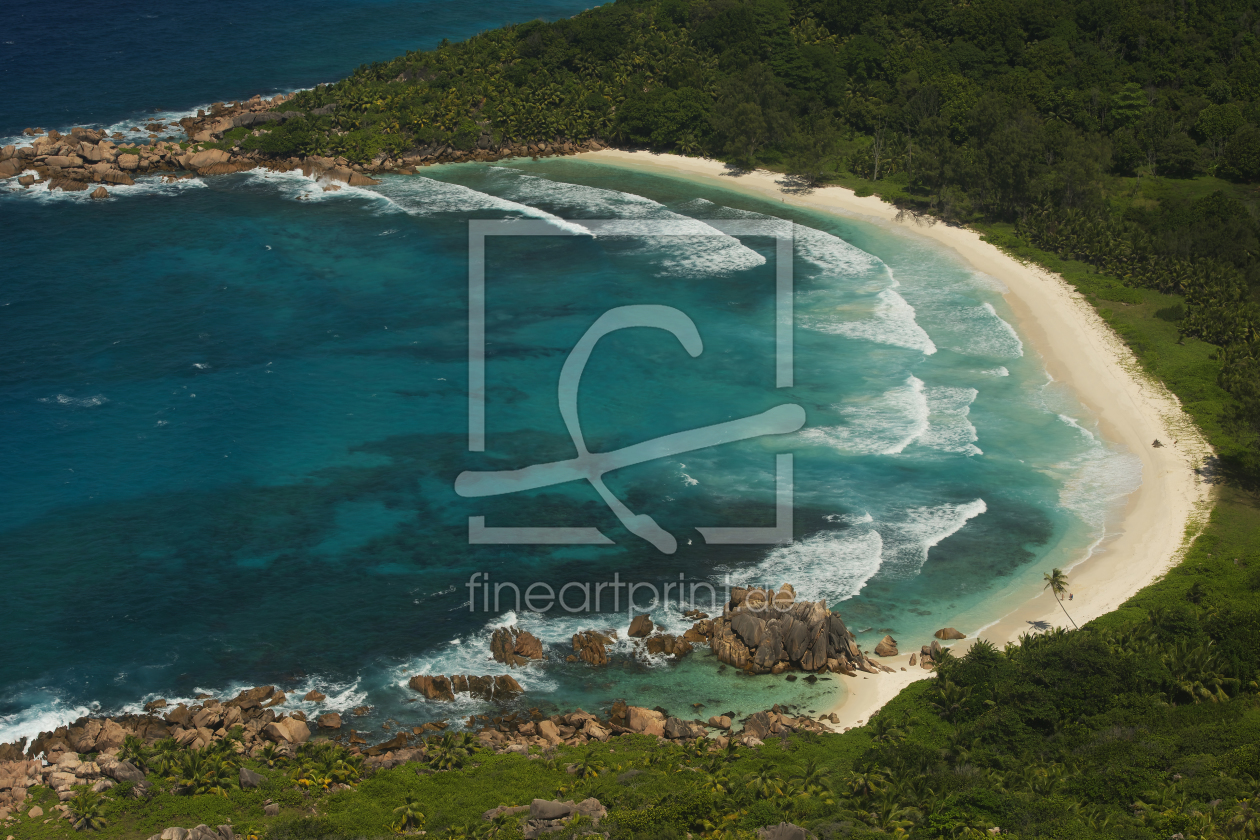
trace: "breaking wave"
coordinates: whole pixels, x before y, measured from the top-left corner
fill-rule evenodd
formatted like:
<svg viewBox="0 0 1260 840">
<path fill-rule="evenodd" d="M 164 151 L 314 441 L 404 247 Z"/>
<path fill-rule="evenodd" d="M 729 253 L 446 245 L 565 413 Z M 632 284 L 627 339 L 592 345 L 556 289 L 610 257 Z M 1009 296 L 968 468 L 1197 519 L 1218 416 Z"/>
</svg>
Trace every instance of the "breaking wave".
<svg viewBox="0 0 1260 840">
<path fill-rule="evenodd" d="M 967 503 L 915 508 L 907 511 L 904 521 L 883 526 L 881 530 L 886 548 L 881 571 L 895 578 L 907 578 L 916 576 L 927 561 L 930 549 L 960 530 L 973 518 L 988 511 L 983 498 Z"/>
<path fill-rule="evenodd" d="M 544 179 L 504 167 L 493 170 L 508 197 L 525 205 L 545 204 L 557 211 L 583 218 L 670 223 L 671 234 L 666 236 L 646 233 L 634 236 L 634 241 L 642 243 L 638 249 L 641 254 L 653 255 L 663 275 L 686 276 L 724 274 L 765 265 L 765 257 L 744 245 L 735 237 L 720 233 L 703 221 L 674 212 L 661 203 L 635 194 Z"/>
<path fill-rule="evenodd" d="M 879 292 L 873 306 L 860 317 L 851 320 L 827 321 L 816 319 L 803 325 L 821 332 L 843 335 L 850 338 L 919 351 L 925 355 L 931 355 L 937 352 L 936 346 L 926 332 L 917 322 L 914 309 L 901 295 L 890 287 Z"/>
</svg>

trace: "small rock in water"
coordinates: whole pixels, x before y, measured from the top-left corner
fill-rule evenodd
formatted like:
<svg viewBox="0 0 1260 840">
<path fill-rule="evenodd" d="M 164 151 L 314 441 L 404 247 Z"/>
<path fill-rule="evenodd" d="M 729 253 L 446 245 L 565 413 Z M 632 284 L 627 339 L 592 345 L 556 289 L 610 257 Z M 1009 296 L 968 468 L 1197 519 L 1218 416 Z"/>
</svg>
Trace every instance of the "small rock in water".
<svg viewBox="0 0 1260 840">
<path fill-rule="evenodd" d="M 104 199 L 109 197 L 108 191 L 103 187 L 98 187 L 91 193 L 90 197 L 94 199 Z"/>
</svg>

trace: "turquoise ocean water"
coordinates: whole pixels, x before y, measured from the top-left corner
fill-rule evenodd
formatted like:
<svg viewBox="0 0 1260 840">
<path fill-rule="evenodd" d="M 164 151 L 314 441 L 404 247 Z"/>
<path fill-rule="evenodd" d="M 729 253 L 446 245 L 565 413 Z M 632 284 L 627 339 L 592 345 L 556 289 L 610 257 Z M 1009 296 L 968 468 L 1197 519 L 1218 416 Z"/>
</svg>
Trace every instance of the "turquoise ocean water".
<svg viewBox="0 0 1260 840">
<path fill-rule="evenodd" d="M 470 610 L 468 580 L 475 571 L 518 586 L 608 581 L 789 583 L 839 610 L 866 646 L 887 632 L 915 646 L 944 624 L 974 632 L 1002 596 L 1033 586 L 1044 570 L 1084 558 L 1140 478 L 1135 460 L 1099 438 L 1089 417 L 1046 373 L 1006 309 L 999 284 L 914 234 L 790 209 L 740 194 L 584 162 L 553 160 L 435 167 L 370 188 L 327 192 L 303 177 L 260 172 L 119 190 L 105 206 L 76 194 L 0 193 L 0 210 L 30 233 L 10 240 L 15 266 L 0 295 L 4 336 L 0 407 L 5 423 L 0 523 L 9 596 L 34 608 L 34 620 L 6 626 L 2 738 L 29 733 L 90 708 L 104 711 L 266 682 L 329 694 L 334 708 L 374 707 L 360 727 L 419 721 L 485 707 L 416 703 L 404 683 L 412 673 L 501 673 L 487 654 L 491 628 L 513 622 L 547 641 L 551 662 L 517 671 L 529 706 L 598 708 L 619 697 L 676 711 L 751 711 L 779 702 L 824 709 L 836 685 L 725 673 L 704 650 L 677 666 L 638 655 L 625 642 L 607 670 L 562 662 L 578 628 L 625 629 L 628 614 L 513 610 Z M 575 455 L 557 407 L 556 382 L 569 349 L 605 310 L 643 302 L 673 306 L 693 319 L 705 346 L 695 359 L 662 330 L 626 330 L 602 339 L 585 370 L 578 406 L 588 446 L 598 452 L 792 403 L 805 408 L 804 429 L 628 466 L 607 476 L 612 493 L 678 537 L 678 552 L 668 556 L 626 531 L 585 482 L 484 499 L 462 499 L 452 488 L 460 471 L 516 468 Z M 672 222 L 682 233 L 712 233 L 703 220 L 786 219 L 794 222 L 795 385 L 774 387 L 774 242 L 768 238 L 706 235 L 495 237 L 486 253 L 486 452 L 467 451 L 468 219 L 538 219 L 580 234 L 583 218 Z M 773 525 L 775 453 L 794 454 L 794 543 L 787 546 L 709 546 L 695 527 Z M 597 526 L 615 542 L 606 546 L 468 545 L 468 516 L 499 526 Z M 675 608 L 652 616 L 674 631 L 687 627 Z M 71 246 L 48 252 L 47 228 Z"/>
<path fill-rule="evenodd" d="M 1086 557 L 1140 478 L 1136 460 L 1100 439 L 1092 419 L 1046 372 L 1002 301 L 1001 286 L 913 233 L 789 209 L 736 193 L 569 159 L 436 167 L 374 187 L 327 193 L 303 177 L 258 172 L 166 185 L 149 178 L 96 203 L 85 195 L 0 189 L 0 563 L 7 612 L 0 634 L 0 742 L 33 735 L 85 713 L 131 710 L 150 697 L 184 698 L 271 682 L 299 695 L 318 687 L 336 710 L 373 706 L 355 726 L 376 730 L 391 717 L 407 724 L 486 708 L 415 703 L 405 681 L 415 673 L 501 673 L 487 652 L 492 627 L 515 622 L 546 641 L 551 661 L 517 672 L 529 706 L 598 709 L 618 697 L 677 713 L 757 710 L 779 701 L 822 712 L 838 684 L 733 675 L 700 650 L 678 666 L 637 656 L 626 642 L 602 671 L 563 662 L 576 629 L 627 627 L 627 614 L 469 610 L 469 576 L 525 585 L 611 581 L 792 584 L 839 610 L 868 647 L 887 631 L 912 647 L 948 623 L 973 632 L 1050 568 Z M 312 3 L 173 2 L 150 10 L 62 9 L 18 0 L 0 44 L 0 143 L 29 126 L 130 128 L 225 100 L 299 88 L 342 77 L 355 66 L 508 22 L 576 13 L 589 2 L 459 4 L 430 0 Z M 602 339 L 587 365 L 578 402 L 584 436 L 597 453 L 794 403 L 805 410 L 803 430 L 635 464 L 607 476 L 610 491 L 675 535 L 679 551 L 667 556 L 625 530 L 589 485 L 574 483 L 517 495 L 465 500 L 452 489 L 461 470 L 511 469 L 575 455 L 555 399 L 559 371 L 576 340 L 608 308 L 643 303 L 673 306 L 692 319 L 704 343 L 695 359 L 662 330 L 626 330 Z M 681 236 L 502 238 L 488 244 L 486 268 L 486 452 L 467 451 L 468 220 L 533 218 L 580 235 L 583 218 L 667 222 L 683 233 L 714 233 L 704 220 L 788 219 L 794 222 L 794 385 L 774 387 L 774 241 L 762 237 Z M 788 546 L 707 546 L 696 527 L 773 525 L 775 455 L 786 453 L 794 459 L 794 543 Z M 468 545 L 468 517 L 496 526 L 598 526 L 614 543 L 606 546 Z M 652 614 L 675 633 L 687 626 L 675 609 Z"/>
</svg>

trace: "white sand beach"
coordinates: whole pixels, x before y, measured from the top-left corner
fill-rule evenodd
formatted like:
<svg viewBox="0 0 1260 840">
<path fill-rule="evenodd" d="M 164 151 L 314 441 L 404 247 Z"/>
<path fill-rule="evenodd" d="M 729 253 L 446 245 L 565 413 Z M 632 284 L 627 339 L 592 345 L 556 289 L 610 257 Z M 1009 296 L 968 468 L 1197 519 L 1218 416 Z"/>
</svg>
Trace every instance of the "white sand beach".
<svg viewBox="0 0 1260 840">
<path fill-rule="evenodd" d="M 1142 372 L 1134 356 L 1085 299 L 1059 276 L 1020 262 L 985 241 L 973 230 L 917 220 L 874 196 L 862 198 L 842 187 L 826 187 L 807 192 L 785 192 L 783 176 L 772 172 L 731 173 L 722 162 L 673 155 L 607 150 L 571 158 L 695 180 L 806 208 L 905 229 L 953 249 L 974 268 L 1002 282 L 1020 328 L 1057 382 L 1068 384 L 1081 404 L 1096 417 L 1104 437 L 1127 448 L 1142 460 L 1142 485 L 1130 498 L 1122 520 L 1088 558 L 1070 567 L 1072 617 L 1079 625 L 1111 611 L 1177 563 L 1191 536 L 1201 528 L 1210 507 L 1211 491 L 1195 471 L 1211 450 L 1173 395 Z M 834 709 L 841 729 L 861 724 L 912 681 L 932 677 L 932 672 L 907 665 L 908 655 L 930 639 L 899 639 L 904 655 L 883 660 L 895 673 L 844 678 L 847 692 Z M 987 626 L 957 628 L 1001 646 L 1038 627 L 1071 626 L 1051 594 L 1043 593 L 1017 604 L 997 604 Z M 971 639 L 954 643 L 957 654 L 970 645 Z M 1157 438 L 1165 445 L 1159 449 L 1151 446 Z"/>
</svg>

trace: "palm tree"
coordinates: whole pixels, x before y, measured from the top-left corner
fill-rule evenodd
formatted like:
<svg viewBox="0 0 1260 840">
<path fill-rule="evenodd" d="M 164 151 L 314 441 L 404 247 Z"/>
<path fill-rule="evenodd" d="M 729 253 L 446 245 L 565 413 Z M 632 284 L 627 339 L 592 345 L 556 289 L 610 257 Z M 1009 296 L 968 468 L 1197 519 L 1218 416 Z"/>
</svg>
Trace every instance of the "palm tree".
<svg viewBox="0 0 1260 840">
<path fill-rule="evenodd" d="M 288 759 L 281 749 L 274 743 L 266 743 L 259 751 L 256 758 L 264 762 L 270 768 L 274 769 L 278 765 Z"/>
<path fill-rule="evenodd" d="M 962 710 L 963 706 L 971 694 L 971 688 L 960 686 L 947 679 L 937 685 L 937 701 L 929 703 L 942 719 L 952 720 L 955 715 Z"/>
<path fill-rule="evenodd" d="M 582 759 L 573 766 L 575 774 L 579 779 L 596 778 L 604 768 L 604 764 L 596 758 L 594 749 L 588 749 Z"/>
<path fill-rule="evenodd" d="M 784 797 L 784 784 L 777 771 L 765 765 L 758 772 L 748 774 L 745 778 L 745 786 L 757 799 L 771 799 Z"/>
<path fill-rule="evenodd" d="M 117 757 L 120 760 L 128 761 L 143 771 L 148 769 L 149 752 L 140 738 L 131 734 L 125 736 Z"/>
<path fill-rule="evenodd" d="M 158 741 L 154 744 L 152 753 L 147 762 L 150 769 L 162 776 L 167 777 L 172 777 L 178 765 L 182 749 L 174 739 L 166 738 Z"/>
<path fill-rule="evenodd" d="M 425 824 L 425 817 L 418 799 L 412 796 L 405 796 L 403 804 L 393 809 L 393 813 L 399 816 L 399 827 L 403 830 L 418 830 L 423 828 Z"/>
<path fill-rule="evenodd" d="M 237 786 L 236 767 L 234 762 L 209 750 L 191 750 L 184 755 L 179 774 L 179 783 L 185 793 L 193 795 L 208 794 L 227 796 L 230 789 Z"/>
<path fill-rule="evenodd" d="M 1054 568 L 1051 573 L 1044 573 L 1044 579 L 1047 583 L 1043 589 L 1050 589 L 1059 603 L 1065 614 L 1073 624 L 1074 628 L 1079 629 L 1063 604 L 1063 596 L 1067 593 L 1068 587 L 1068 579 L 1065 573 L 1059 568 Z"/>
<path fill-rule="evenodd" d="M 718 796 L 725 796 L 729 794 L 732 788 L 731 780 L 725 771 L 709 772 L 704 777 L 701 783 L 701 789 L 712 793 Z"/>
<path fill-rule="evenodd" d="M 106 821 L 103 816 L 103 802 L 99 793 L 86 789 L 74 796 L 69 802 L 69 808 L 74 830 L 100 830 L 106 827 Z"/>
</svg>

